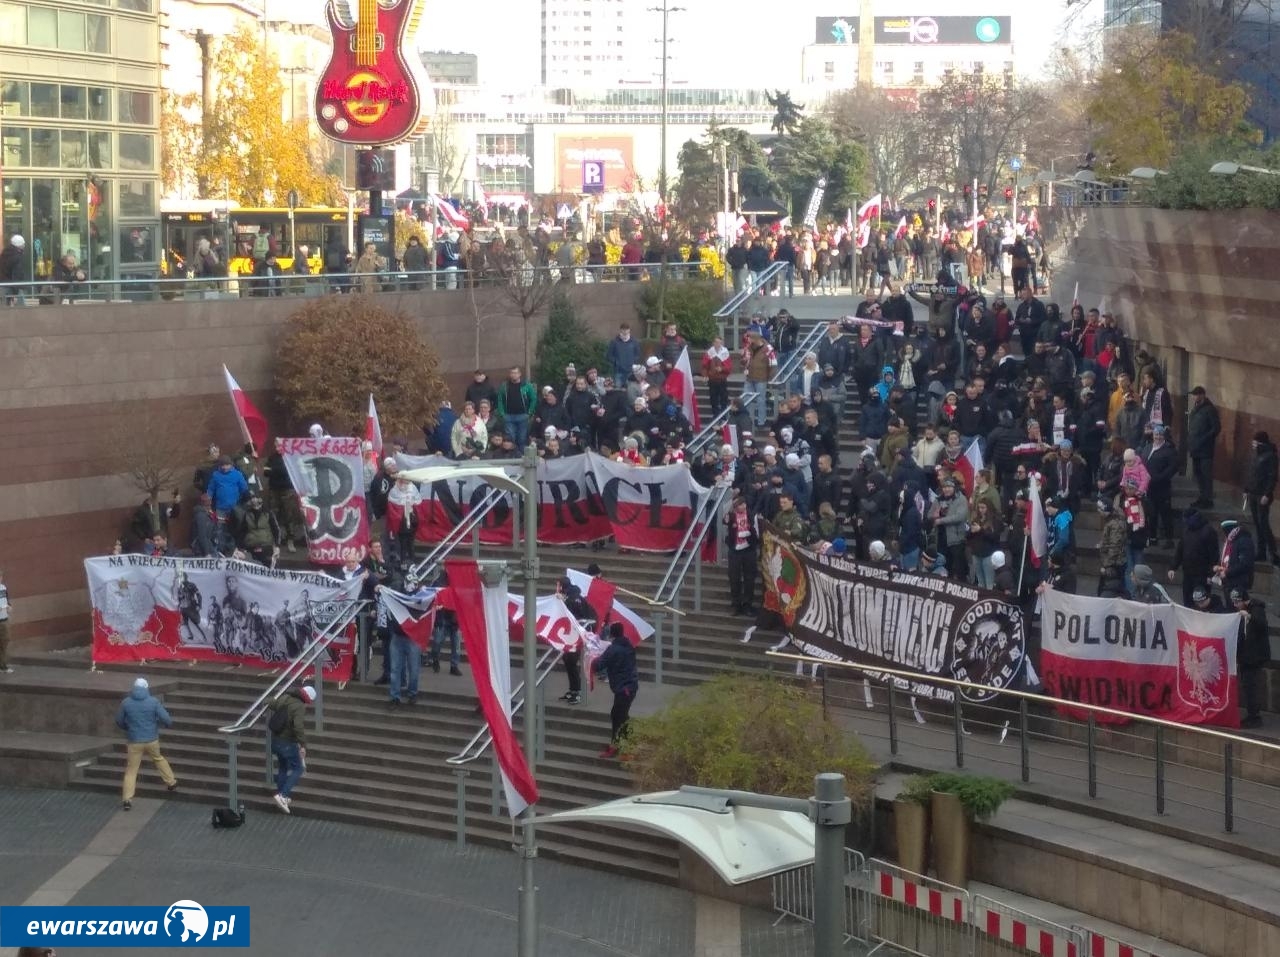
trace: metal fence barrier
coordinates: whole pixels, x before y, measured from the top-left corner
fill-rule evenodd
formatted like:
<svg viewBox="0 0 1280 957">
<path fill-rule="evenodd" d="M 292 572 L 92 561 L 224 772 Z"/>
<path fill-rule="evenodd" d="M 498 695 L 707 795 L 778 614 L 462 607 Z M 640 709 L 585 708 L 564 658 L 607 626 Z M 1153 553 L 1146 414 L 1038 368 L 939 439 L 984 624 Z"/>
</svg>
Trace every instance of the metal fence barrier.
<svg viewBox="0 0 1280 957">
<path fill-rule="evenodd" d="M 814 865 L 807 864 L 775 875 L 771 879 L 771 896 L 774 910 L 778 915 L 775 926 L 787 917 L 810 923 L 814 922 Z M 845 903 L 844 926 L 845 939 L 867 943 L 866 935 L 868 914 L 866 903 L 866 856 L 855 850 L 845 847 Z"/>
<path fill-rule="evenodd" d="M 1072 930 L 1084 936 L 1087 957 L 1160 957 L 1158 952 L 1150 951 L 1119 940 L 1113 937 L 1075 925 Z"/>
<path fill-rule="evenodd" d="M 935 957 L 943 954 L 964 957 L 973 953 L 974 926 L 969 920 L 971 897 L 966 890 L 906 870 L 878 859 L 868 861 L 869 874 L 868 887 L 871 939 L 878 942 L 873 952 L 886 944 L 919 957 Z"/>
<path fill-rule="evenodd" d="M 982 895 L 972 895 L 970 919 L 975 928 L 974 957 L 1006 957 L 1012 955 L 1031 957 L 1085 957 L 1086 936 L 1083 931 L 1057 924 Z"/>
</svg>

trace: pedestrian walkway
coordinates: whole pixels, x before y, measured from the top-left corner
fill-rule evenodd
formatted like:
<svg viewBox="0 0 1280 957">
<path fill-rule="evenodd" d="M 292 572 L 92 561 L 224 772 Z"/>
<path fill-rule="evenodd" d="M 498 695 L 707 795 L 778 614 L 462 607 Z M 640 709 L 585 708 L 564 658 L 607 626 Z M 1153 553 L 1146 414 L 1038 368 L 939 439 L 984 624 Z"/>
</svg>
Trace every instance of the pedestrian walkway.
<svg viewBox="0 0 1280 957">
<path fill-rule="evenodd" d="M 207 905 L 250 905 L 253 954 L 447 954 L 451 957 L 488 957 L 516 952 L 519 872 L 514 854 L 475 846 L 459 852 L 451 843 L 387 830 L 251 812 L 244 827 L 230 831 L 211 829 L 208 807 L 142 799 L 125 815 L 112 796 L 83 792 L 0 789 L 0 902 L 7 904 L 166 905 L 185 898 Z M 695 895 L 678 889 L 539 859 L 537 869 L 541 954 L 551 957 L 797 957 L 812 954 L 811 927 L 791 921 L 772 927 L 773 914 Z M 110 957 L 119 951 L 84 947 L 76 955 Z"/>
</svg>

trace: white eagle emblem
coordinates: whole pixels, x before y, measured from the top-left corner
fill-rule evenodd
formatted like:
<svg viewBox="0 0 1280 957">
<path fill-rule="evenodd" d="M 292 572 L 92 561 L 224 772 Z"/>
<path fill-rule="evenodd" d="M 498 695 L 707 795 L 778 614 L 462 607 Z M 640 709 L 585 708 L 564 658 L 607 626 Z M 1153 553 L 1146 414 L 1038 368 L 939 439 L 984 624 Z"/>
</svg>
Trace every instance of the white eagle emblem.
<svg viewBox="0 0 1280 957">
<path fill-rule="evenodd" d="M 1181 644 L 1180 674 L 1178 684 L 1179 694 L 1187 704 L 1193 705 L 1205 714 L 1222 710 L 1226 704 L 1224 689 L 1225 663 L 1214 642 L 1205 641 L 1199 642 L 1188 636 Z"/>
</svg>

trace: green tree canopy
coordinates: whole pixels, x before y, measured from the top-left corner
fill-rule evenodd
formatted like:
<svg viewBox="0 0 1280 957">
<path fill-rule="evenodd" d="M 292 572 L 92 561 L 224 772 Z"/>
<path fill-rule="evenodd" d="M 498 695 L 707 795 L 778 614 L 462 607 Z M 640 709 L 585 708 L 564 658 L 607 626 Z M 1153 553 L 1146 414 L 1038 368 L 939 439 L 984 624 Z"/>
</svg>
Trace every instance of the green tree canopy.
<svg viewBox="0 0 1280 957">
<path fill-rule="evenodd" d="M 681 149 L 677 161 L 679 176 L 673 195 L 673 203 L 677 216 L 688 225 L 706 225 L 713 221 L 715 212 L 721 211 L 723 174 L 720 164 L 720 147 L 724 147 L 726 159 L 736 158 L 739 167 L 738 188 L 741 199 L 776 199 L 779 189 L 761 145 L 751 134 L 739 128 L 722 126 L 714 123 L 708 128 L 704 141 L 688 140 Z"/>
<path fill-rule="evenodd" d="M 770 158 L 774 176 L 791 203 L 794 215 L 802 215 L 810 193 L 819 178 L 827 178 L 828 184 L 821 212 L 840 212 L 853 205 L 856 197 L 866 197 L 867 159 L 865 147 L 856 141 L 837 138 L 830 122 L 824 117 L 810 116 L 802 119 L 791 136 L 777 139 Z"/>
</svg>

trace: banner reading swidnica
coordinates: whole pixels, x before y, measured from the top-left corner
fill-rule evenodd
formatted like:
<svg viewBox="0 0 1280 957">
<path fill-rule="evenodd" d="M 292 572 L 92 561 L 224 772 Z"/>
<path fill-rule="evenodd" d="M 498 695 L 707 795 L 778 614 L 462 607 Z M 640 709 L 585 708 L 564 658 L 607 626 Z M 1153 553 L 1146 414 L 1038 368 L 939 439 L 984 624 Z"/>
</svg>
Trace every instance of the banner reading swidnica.
<svg viewBox="0 0 1280 957">
<path fill-rule="evenodd" d="M 290 478 L 296 491 L 304 518 L 310 561 L 324 565 L 341 565 L 351 554 L 359 561 L 369 543 L 369 527 L 365 494 L 366 483 L 360 439 L 355 438 L 281 438 L 281 452 Z"/>
<path fill-rule="evenodd" d="M 84 560 L 93 612 L 92 658 L 100 662 L 155 660 L 214 660 L 272 668 L 298 655 L 313 637 L 340 613 L 346 601 L 359 597 L 362 580 L 339 581 L 318 573 L 266 568 L 255 563 L 224 559 L 178 559 L 129 554 Z M 350 632 L 330 645 L 325 674 L 337 680 L 349 680 L 352 668 L 352 636 Z"/>
<path fill-rule="evenodd" d="M 1184 723 L 1239 727 L 1237 672 L 1237 646 L 1240 618 L 1238 614 L 1210 614 L 1171 604 L 1151 604 L 1070 595 L 1051 590 L 1045 593 L 1042 620 L 1041 674 L 1047 690 L 1061 699 Z M 1120 723 L 1123 719 L 1098 716 L 1098 722 Z"/>
<path fill-rule="evenodd" d="M 942 578 L 817 554 L 789 543 L 766 525 L 763 535 L 761 558 L 765 583 L 792 635 L 805 651 L 819 657 L 887 667 L 1000 688 L 1015 687 L 1022 673 L 1025 655 L 1025 633 L 1021 610 L 1000 595 Z M 917 696 L 953 701 L 951 688 L 897 679 L 897 685 Z M 998 692 L 963 691 L 961 696 L 974 701 L 991 700 Z"/>
</svg>

